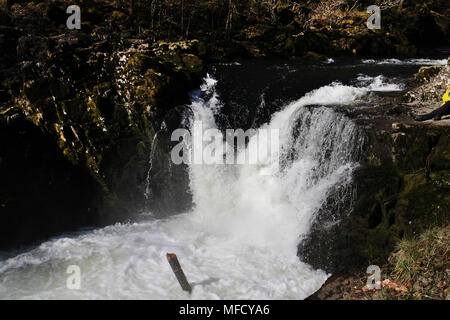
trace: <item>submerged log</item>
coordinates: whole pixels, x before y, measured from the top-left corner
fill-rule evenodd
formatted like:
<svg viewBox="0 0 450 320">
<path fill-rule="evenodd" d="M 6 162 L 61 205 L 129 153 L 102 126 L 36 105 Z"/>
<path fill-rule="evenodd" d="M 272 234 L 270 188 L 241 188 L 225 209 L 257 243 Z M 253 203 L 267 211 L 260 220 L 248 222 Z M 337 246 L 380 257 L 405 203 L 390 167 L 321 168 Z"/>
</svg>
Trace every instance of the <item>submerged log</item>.
<svg viewBox="0 0 450 320">
<path fill-rule="evenodd" d="M 176 255 L 177 254 L 171 253 L 167 253 L 166 257 L 180 285 L 184 291 L 188 291 L 190 293 L 192 292 L 192 288 L 188 281 L 187 280 Z"/>
</svg>

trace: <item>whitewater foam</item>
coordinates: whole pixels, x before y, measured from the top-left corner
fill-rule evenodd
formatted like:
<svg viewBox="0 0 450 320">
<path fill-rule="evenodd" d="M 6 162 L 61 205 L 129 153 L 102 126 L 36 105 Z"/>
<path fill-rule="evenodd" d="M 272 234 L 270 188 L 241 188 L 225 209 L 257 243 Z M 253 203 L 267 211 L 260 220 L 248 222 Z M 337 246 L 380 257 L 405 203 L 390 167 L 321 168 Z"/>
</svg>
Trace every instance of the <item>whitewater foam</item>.
<svg viewBox="0 0 450 320">
<path fill-rule="evenodd" d="M 303 299 L 317 290 L 328 276 L 324 271 L 313 269 L 296 257 L 298 242 L 308 231 L 316 213 L 326 199 L 333 186 L 350 183 L 352 172 L 357 165 L 353 149 L 359 143 L 357 129 L 351 120 L 325 106 L 337 104 L 352 104 L 370 92 L 371 88 L 350 86 L 336 82 L 311 92 L 273 115 L 270 122 L 262 127 L 280 129 L 281 158 L 281 171 L 267 175 L 271 163 L 263 166 L 190 165 L 189 171 L 194 207 L 192 212 L 161 220 L 153 220 L 129 224 L 118 224 L 72 237 L 65 237 L 49 241 L 30 251 L 0 262 L 0 299 L 234 299 Z M 215 88 L 218 81 L 208 74 L 201 88 L 202 95 L 193 95 L 191 120 L 201 120 L 206 128 L 216 128 L 215 115 L 221 111 L 222 104 Z M 176 252 L 189 281 L 195 284 L 191 297 L 181 290 L 165 258 L 166 252 Z M 78 265 L 81 269 L 81 290 L 68 290 L 66 286 L 68 265 Z"/>
<path fill-rule="evenodd" d="M 428 58 L 410 59 L 401 60 L 399 59 L 392 58 L 390 59 L 384 59 L 380 60 L 370 59 L 364 59 L 360 61 L 364 64 L 369 64 L 388 65 L 392 64 L 393 65 L 446 65 L 447 63 L 447 59 L 426 59 Z"/>
<path fill-rule="evenodd" d="M 357 78 L 358 85 L 362 86 L 365 90 L 377 92 L 387 92 L 400 91 L 404 89 L 404 84 L 400 83 L 389 83 L 386 78 L 382 75 L 377 76 L 373 77 L 366 75 L 360 74 Z"/>
</svg>

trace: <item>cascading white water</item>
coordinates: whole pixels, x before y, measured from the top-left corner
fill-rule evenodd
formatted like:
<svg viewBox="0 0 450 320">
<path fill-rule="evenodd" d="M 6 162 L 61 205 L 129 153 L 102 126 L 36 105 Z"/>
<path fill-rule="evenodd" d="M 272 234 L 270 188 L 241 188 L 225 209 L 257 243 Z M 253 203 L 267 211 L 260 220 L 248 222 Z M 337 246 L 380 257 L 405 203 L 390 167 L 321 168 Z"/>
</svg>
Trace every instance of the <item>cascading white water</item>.
<svg viewBox="0 0 450 320">
<path fill-rule="evenodd" d="M 146 181 L 146 185 L 145 189 L 144 196 L 147 200 L 151 196 L 150 181 L 151 176 L 151 172 L 153 168 L 153 161 L 154 157 L 157 147 L 157 141 L 159 133 L 166 130 L 166 125 L 164 121 L 163 121 L 160 128 L 155 134 L 152 140 L 152 142 L 150 147 L 149 164 L 149 168 L 147 172 Z"/>
<path fill-rule="evenodd" d="M 389 59 L 376 60 L 372 59 L 363 59 L 361 62 L 365 64 L 369 64 L 390 65 L 446 65 L 447 63 L 447 59 L 422 59 L 424 58 L 416 59 L 411 59 L 401 60 L 393 58 Z"/>
<path fill-rule="evenodd" d="M 370 89 L 334 83 L 309 93 L 272 116 L 271 121 L 263 127 L 280 129 L 281 170 L 267 175 L 267 166 L 242 165 L 238 166 L 190 165 L 190 185 L 194 201 L 194 211 L 166 219 L 116 225 L 84 233 L 74 237 L 64 237 L 46 242 L 30 251 L 0 262 L 0 298 L 59 299 L 65 298 L 148 299 L 303 299 L 318 289 L 327 277 L 326 273 L 299 261 L 296 252 L 300 237 L 307 233 L 317 211 L 334 185 L 348 183 L 356 163 L 353 151 L 359 142 L 356 126 L 346 117 L 325 106 L 332 104 L 350 104 L 367 94 Z M 192 103 L 193 117 L 210 127 L 215 127 L 214 114 L 220 111 L 220 101 L 215 89 L 215 80 L 208 76 L 201 90 L 209 92 L 209 100 L 195 99 Z M 166 252 L 176 252 L 188 278 L 195 286 L 191 296 L 181 290 L 165 258 Z M 66 272 L 69 265 L 78 265 L 81 270 L 81 289 L 67 290 L 66 281 L 69 276 Z M 322 107 L 306 107 L 309 105 L 322 105 Z"/>
<path fill-rule="evenodd" d="M 307 232 L 313 215 L 326 199 L 328 189 L 335 184 L 349 182 L 354 165 L 353 150 L 357 149 L 358 137 L 356 126 L 347 118 L 326 107 L 308 109 L 303 106 L 314 103 L 329 104 L 350 102 L 363 93 L 351 87 L 335 84 L 320 89 L 289 105 L 281 112 L 274 115 L 270 123 L 264 126 L 268 129 L 280 129 L 280 135 L 282 172 L 267 175 L 267 170 L 271 163 L 264 165 L 216 166 L 190 165 L 190 180 L 196 207 L 193 213 L 193 218 L 206 229 L 219 233 L 225 232 L 229 239 L 238 239 L 238 243 L 244 243 L 264 248 L 269 247 L 288 256 L 295 256 L 296 248 L 300 236 Z M 202 91 L 213 91 L 212 96 L 207 102 L 199 99 L 192 104 L 194 121 L 202 121 L 204 130 L 215 127 L 214 114 L 220 112 L 220 102 L 214 90 L 215 80 L 207 77 Z M 248 144 L 256 143 L 254 136 Z M 343 93 L 332 96 L 335 91 Z M 292 154 L 295 159 L 289 159 Z"/>
</svg>

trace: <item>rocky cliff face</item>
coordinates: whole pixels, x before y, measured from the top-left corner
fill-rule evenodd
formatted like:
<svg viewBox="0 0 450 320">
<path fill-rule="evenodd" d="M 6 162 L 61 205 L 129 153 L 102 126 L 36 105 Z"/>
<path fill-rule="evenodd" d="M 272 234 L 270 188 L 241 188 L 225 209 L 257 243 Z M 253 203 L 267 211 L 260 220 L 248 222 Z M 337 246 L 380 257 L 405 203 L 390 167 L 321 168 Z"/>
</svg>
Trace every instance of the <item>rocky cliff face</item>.
<svg viewBox="0 0 450 320">
<path fill-rule="evenodd" d="M 422 78 L 423 69 L 417 74 L 410 90 L 402 97 L 390 102 L 390 107 L 384 110 L 378 110 L 375 117 L 364 120 L 356 120 L 365 134 L 366 139 L 361 166 L 355 175 L 353 200 L 340 214 L 340 222 L 336 224 L 325 224 L 328 212 L 319 213 L 319 217 L 312 229 L 310 237 L 299 246 L 299 256 L 314 266 L 331 272 L 344 271 L 360 267 L 367 268 L 370 264 L 383 265 L 400 239 L 415 237 L 430 228 L 446 226 L 450 220 L 450 125 L 447 119 L 437 122 L 429 121 L 422 123 L 413 121 L 408 114 L 418 106 L 400 102 L 416 96 L 417 92 L 430 92 L 426 99 L 434 98 L 439 101 L 445 89 L 440 87 L 442 80 L 448 80 L 448 66 L 439 67 L 437 72 L 426 80 Z M 426 101 L 417 97 L 419 103 Z M 332 225 L 325 229 L 323 225 Z"/>
<path fill-rule="evenodd" d="M 162 215 L 185 210 L 191 203 L 185 187 L 187 177 L 182 169 L 168 167 L 168 143 L 159 143 L 155 136 L 160 130 L 159 139 L 166 139 L 167 132 L 179 127 L 182 113 L 177 106 L 188 102 L 187 92 L 199 85 L 204 64 L 199 56 L 204 55 L 204 49 L 199 41 L 163 42 L 150 43 L 142 39 L 116 37 L 116 33 L 100 28 L 88 33 L 83 30 L 52 35 L 31 34 L 19 28 L 27 19 L 37 23 L 42 19 L 50 19 L 52 9 L 63 10 L 58 4 L 40 5 L 28 4 L 12 6 L 11 11 L 24 10 L 23 17 L 12 14 L 6 16 L 22 20 L 1 27 L 6 53 L 1 57 L 0 96 L 0 169 L 2 180 L 0 188 L 1 248 L 43 238 L 47 236 L 89 225 L 101 225 L 129 218 L 144 208 L 151 209 Z M 150 165 L 150 153 L 153 148 L 153 159 Z M 34 12 L 42 16 L 28 16 Z M 175 194 L 178 202 L 172 201 Z"/>
</svg>

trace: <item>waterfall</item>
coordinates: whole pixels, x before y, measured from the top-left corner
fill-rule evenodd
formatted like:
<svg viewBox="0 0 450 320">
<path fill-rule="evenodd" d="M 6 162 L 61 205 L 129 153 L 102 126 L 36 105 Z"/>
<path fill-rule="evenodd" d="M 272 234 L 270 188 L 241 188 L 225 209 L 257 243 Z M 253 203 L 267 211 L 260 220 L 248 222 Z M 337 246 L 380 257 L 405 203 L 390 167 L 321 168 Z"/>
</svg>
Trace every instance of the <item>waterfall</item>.
<svg viewBox="0 0 450 320">
<path fill-rule="evenodd" d="M 317 214 L 335 188 L 351 183 L 352 172 L 357 167 L 358 147 L 361 142 L 356 125 L 347 117 L 334 110 L 335 106 L 350 105 L 368 94 L 369 88 L 348 86 L 336 82 L 313 91 L 285 106 L 260 128 L 278 129 L 280 146 L 277 160 L 279 170 L 271 170 L 273 163 L 233 165 L 189 165 L 190 186 L 194 203 L 192 211 L 165 219 L 155 219 L 111 226 L 49 241 L 30 251 L 0 262 L 0 298 L 15 298 L 170 299 L 303 299 L 317 290 L 329 276 L 323 270 L 315 270 L 297 257 L 297 246 L 310 229 Z M 187 123 L 202 121 L 204 129 L 217 128 L 215 117 L 221 112 L 222 104 L 216 88 L 217 81 L 209 75 L 197 95 L 193 96 Z M 166 252 L 176 252 L 188 279 L 195 286 L 191 296 L 180 290 L 165 257 Z M 81 266 L 81 290 L 68 290 L 66 286 L 68 265 Z M 149 175 L 157 139 L 157 133 L 152 144 Z M 257 142 L 252 136 L 246 148 Z M 245 147 L 237 152 L 245 152 Z"/>
<path fill-rule="evenodd" d="M 241 242 L 254 245 L 269 246 L 275 250 L 288 252 L 294 256 L 299 239 L 307 233 L 317 211 L 326 200 L 332 187 L 337 184 L 346 184 L 350 182 L 353 169 L 357 166 L 357 146 L 361 141 L 356 125 L 345 116 L 328 107 L 307 107 L 312 104 L 332 104 L 347 103 L 363 94 L 358 89 L 337 84 L 333 84 L 310 93 L 274 115 L 269 123 L 262 127 L 280 129 L 280 154 L 278 158 L 281 163 L 281 170 L 270 175 L 266 174 L 268 165 L 243 165 L 239 166 L 209 165 L 190 165 L 190 178 L 195 207 L 193 218 L 205 228 L 219 232 L 227 232 L 229 237 Z M 216 81 L 208 75 L 202 88 L 209 100 L 197 97 L 192 104 L 191 122 L 202 121 L 205 130 L 217 127 L 214 120 L 214 115 L 220 112 L 221 104 L 219 97 L 215 90 Z M 249 145 L 255 142 L 254 137 L 249 141 Z"/>
<path fill-rule="evenodd" d="M 161 124 L 160 128 L 155 134 L 152 140 L 151 147 L 150 145 L 149 164 L 149 168 L 147 172 L 146 181 L 146 185 L 145 189 L 144 196 L 148 200 L 151 195 L 150 182 L 151 176 L 151 172 L 153 168 L 153 161 L 155 153 L 157 148 L 157 144 L 158 134 L 162 131 L 168 130 L 167 129 L 164 120 Z"/>
</svg>

